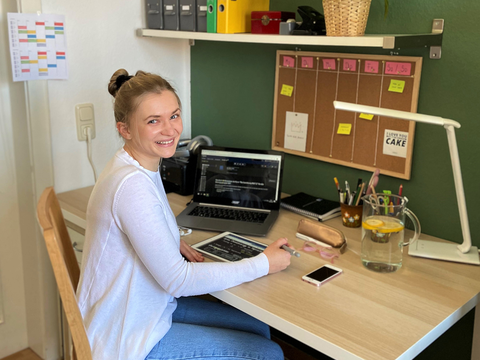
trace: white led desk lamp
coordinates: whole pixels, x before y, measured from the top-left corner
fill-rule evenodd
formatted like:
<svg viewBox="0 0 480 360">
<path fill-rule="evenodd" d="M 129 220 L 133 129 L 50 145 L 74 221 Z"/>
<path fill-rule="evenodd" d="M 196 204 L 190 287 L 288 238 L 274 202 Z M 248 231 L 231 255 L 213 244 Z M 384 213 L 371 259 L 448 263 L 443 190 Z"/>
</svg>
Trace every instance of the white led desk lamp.
<svg viewBox="0 0 480 360">
<path fill-rule="evenodd" d="M 462 178 L 459 157 L 454 128 L 460 128 L 461 126 L 458 122 L 448 119 L 415 113 L 393 110 L 337 101 L 333 102 L 335 109 L 358 113 L 363 113 L 429 124 L 443 126 L 446 130 L 451 160 L 459 212 L 463 237 L 463 242 L 461 245 L 423 240 L 418 240 L 409 247 L 409 255 L 442 260 L 480 265 L 479 255 L 477 247 L 472 246 Z"/>
</svg>

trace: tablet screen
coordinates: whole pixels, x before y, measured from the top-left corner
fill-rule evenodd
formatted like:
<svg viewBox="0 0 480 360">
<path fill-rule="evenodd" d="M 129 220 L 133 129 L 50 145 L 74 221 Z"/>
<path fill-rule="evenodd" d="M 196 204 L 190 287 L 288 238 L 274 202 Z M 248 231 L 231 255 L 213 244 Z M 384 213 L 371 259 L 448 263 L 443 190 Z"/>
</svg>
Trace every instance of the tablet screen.
<svg viewBox="0 0 480 360">
<path fill-rule="evenodd" d="M 219 235 L 194 245 L 193 247 L 204 254 L 212 258 L 229 262 L 238 261 L 247 258 L 253 257 L 263 252 L 267 245 L 255 241 L 247 238 L 242 237 L 232 233 L 223 233 Z"/>
</svg>

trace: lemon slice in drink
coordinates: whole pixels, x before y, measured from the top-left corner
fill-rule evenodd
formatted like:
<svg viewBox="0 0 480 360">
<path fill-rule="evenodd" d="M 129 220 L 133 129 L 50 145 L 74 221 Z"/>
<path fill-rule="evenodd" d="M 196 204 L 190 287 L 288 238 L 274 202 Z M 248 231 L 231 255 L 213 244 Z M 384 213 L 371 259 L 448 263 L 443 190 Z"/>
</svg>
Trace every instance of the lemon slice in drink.
<svg viewBox="0 0 480 360">
<path fill-rule="evenodd" d="M 365 223 L 364 221 L 363 224 L 363 228 L 367 229 L 368 230 L 372 230 L 377 229 L 383 226 L 384 224 L 385 223 L 381 220 L 377 219 L 370 218 L 372 219 L 366 219 Z"/>
<path fill-rule="evenodd" d="M 377 231 L 381 233 L 396 233 L 404 230 L 404 225 L 397 219 L 395 220 L 391 220 L 385 221 L 384 225 L 379 228 L 377 228 Z"/>
</svg>

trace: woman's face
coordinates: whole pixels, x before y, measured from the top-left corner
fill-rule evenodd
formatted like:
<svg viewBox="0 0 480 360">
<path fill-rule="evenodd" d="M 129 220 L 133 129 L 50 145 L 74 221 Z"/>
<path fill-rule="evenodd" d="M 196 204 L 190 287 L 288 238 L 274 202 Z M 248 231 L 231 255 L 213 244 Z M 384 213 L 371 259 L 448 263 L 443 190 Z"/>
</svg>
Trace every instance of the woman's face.
<svg viewBox="0 0 480 360">
<path fill-rule="evenodd" d="M 131 117 L 129 127 L 121 123 L 116 124 L 120 133 L 126 139 L 125 150 L 145 168 L 152 171 L 157 171 L 160 159 L 171 157 L 175 152 L 183 127 L 179 105 L 176 96 L 170 91 L 165 91 L 160 94 L 149 94 L 145 96 Z"/>
</svg>

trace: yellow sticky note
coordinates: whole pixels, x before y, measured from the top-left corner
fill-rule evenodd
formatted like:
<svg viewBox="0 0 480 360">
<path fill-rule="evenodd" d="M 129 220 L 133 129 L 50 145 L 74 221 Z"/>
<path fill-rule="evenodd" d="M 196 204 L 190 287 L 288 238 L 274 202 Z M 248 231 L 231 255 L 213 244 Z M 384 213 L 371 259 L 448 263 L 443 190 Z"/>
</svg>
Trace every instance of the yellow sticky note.
<svg viewBox="0 0 480 360">
<path fill-rule="evenodd" d="M 283 84 L 282 87 L 281 91 L 281 95 L 283 95 L 291 97 L 293 92 L 293 86 L 291 86 Z"/>
<path fill-rule="evenodd" d="M 373 114 L 369 114 L 361 113 L 359 116 L 360 118 L 368 120 L 372 120 L 374 116 Z"/>
<path fill-rule="evenodd" d="M 405 81 L 399 80 L 394 80 L 392 79 L 389 86 L 388 91 L 400 93 L 403 93 L 405 85 Z"/>
<path fill-rule="evenodd" d="M 350 124 L 340 123 L 338 129 L 337 134 L 339 134 L 350 135 L 352 126 L 352 124 Z"/>
</svg>

